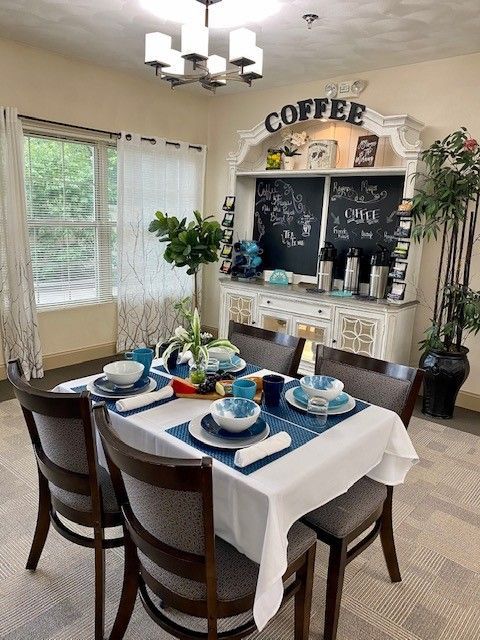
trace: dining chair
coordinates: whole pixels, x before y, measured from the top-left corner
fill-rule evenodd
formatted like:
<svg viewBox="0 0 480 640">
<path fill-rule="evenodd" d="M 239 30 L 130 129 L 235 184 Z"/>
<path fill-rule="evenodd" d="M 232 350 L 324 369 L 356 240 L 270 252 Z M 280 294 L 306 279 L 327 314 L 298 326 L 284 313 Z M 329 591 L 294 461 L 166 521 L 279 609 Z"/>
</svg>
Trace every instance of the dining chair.
<svg viewBox="0 0 480 640">
<path fill-rule="evenodd" d="M 305 345 L 305 338 L 301 338 L 239 323 L 230 320 L 229 329 L 229 340 L 240 350 L 240 354 L 247 363 L 256 365 L 260 367 L 269 369 L 277 373 L 296 377 L 301 358 Z"/>
<path fill-rule="evenodd" d="M 212 489 L 212 462 L 210 458 L 194 459 L 177 459 L 161 457 L 137 451 L 120 440 L 112 430 L 106 405 L 97 405 L 94 409 L 95 421 L 101 437 L 117 498 L 124 520 L 125 555 L 124 578 L 120 603 L 110 639 L 121 640 L 124 636 L 134 608 L 137 592 L 149 616 L 166 632 L 181 640 L 208 639 L 241 639 L 256 630 L 252 614 L 259 566 L 226 542 L 215 536 Z M 288 567 L 284 576 L 284 601 L 294 596 L 295 640 L 308 640 L 309 632 L 316 540 L 314 531 L 297 522 L 290 530 L 288 538 Z"/>
<path fill-rule="evenodd" d="M 316 532 L 317 538 L 330 546 L 325 614 L 324 640 L 336 640 L 345 570 L 347 565 L 370 545 L 379 535 L 390 578 L 394 582 L 402 581 L 394 541 L 392 519 L 393 487 L 388 487 L 365 476 L 358 481 L 346 492 L 325 505 L 306 515 L 302 520 Z M 423 376 L 423 371 L 418 369 L 318 345 L 316 356 L 315 373 L 335 377 L 344 382 L 345 390 L 354 397 L 396 412 L 408 428 Z M 349 545 L 370 528 L 371 532 L 349 549 Z"/>
<path fill-rule="evenodd" d="M 95 431 L 92 414 L 92 405 L 89 392 L 75 393 L 57 393 L 34 389 L 25 379 L 19 359 L 8 362 L 7 375 L 22 409 L 34 451 L 38 471 L 39 491 L 38 516 L 33 540 L 26 566 L 28 570 L 35 571 L 45 544 L 51 523 L 57 532 L 69 541 L 82 546 L 94 549 L 95 587 L 95 640 L 104 640 L 105 591 L 105 549 L 122 546 L 124 537 L 104 538 L 104 529 L 121 526 L 122 521 L 110 478 L 106 469 L 98 464 Z M 84 536 L 74 531 L 61 520 L 59 515 L 71 522 L 93 529 L 93 537 Z"/>
</svg>

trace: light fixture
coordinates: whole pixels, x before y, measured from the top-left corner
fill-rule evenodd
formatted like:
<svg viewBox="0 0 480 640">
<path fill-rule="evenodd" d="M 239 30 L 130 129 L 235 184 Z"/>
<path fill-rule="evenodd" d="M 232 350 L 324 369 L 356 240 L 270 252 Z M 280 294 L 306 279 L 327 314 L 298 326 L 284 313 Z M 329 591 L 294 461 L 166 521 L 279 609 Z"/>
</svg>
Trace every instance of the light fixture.
<svg viewBox="0 0 480 640">
<path fill-rule="evenodd" d="M 217 87 L 223 86 L 230 80 L 239 81 L 251 85 L 253 81 L 263 77 L 263 50 L 256 45 L 256 33 L 243 27 L 230 32 L 229 62 L 239 69 L 227 70 L 227 59 L 218 55 L 209 55 L 209 8 L 223 0 L 195 0 L 205 6 L 205 25 L 195 22 L 184 23 L 181 28 L 181 52 L 172 48 L 172 37 L 158 32 L 145 34 L 145 63 L 155 68 L 157 75 L 170 82 L 172 87 L 198 82 L 205 88 L 214 92 Z M 186 73 L 186 60 L 191 66 Z M 271 4 L 277 0 L 270 0 Z"/>
</svg>

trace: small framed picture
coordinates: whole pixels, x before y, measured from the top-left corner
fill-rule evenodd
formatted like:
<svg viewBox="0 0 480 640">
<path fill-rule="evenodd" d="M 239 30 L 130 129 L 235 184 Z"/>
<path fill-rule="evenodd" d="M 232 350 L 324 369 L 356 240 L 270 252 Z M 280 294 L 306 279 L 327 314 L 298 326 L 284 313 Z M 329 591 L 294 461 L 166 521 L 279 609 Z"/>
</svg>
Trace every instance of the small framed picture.
<svg viewBox="0 0 480 640">
<path fill-rule="evenodd" d="M 223 230 L 223 235 L 221 241 L 223 243 L 227 245 L 231 245 L 233 242 L 233 229 L 229 229 L 227 228 Z"/>
<path fill-rule="evenodd" d="M 400 218 L 399 225 L 394 233 L 395 237 L 402 238 L 410 238 L 412 225 L 412 218 Z"/>
<path fill-rule="evenodd" d="M 399 280 L 404 280 L 405 278 L 406 271 L 407 267 L 407 263 L 405 262 L 400 262 L 396 260 L 392 269 L 389 275 L 393 278 Z"/>
<path fill-rule="evenodd" d="M 233 212 L 235 209 L 235 205 L 236 197 L 234 196 L 227 196 L 225 199 L 224 205 L 223 206 L 223 210 L 229 212 Z"/>
<path fill-rule="evenodd" d="M 232 270 L 232 265 L 231 261 L 227 260 L 223 260 L 219 271 L 223 274 L 228 275 L 230 275 Z"/>
<path fill-rule="evenodd" d="M 398 258 L 406 259 L 408 256 L 409 250 L 409 246 L 410 246 L 408 241 L 398 241 L 396 246 L 392 253 L 392 256 Z"/>
<path fill-rule="evenodd" d="M 406 285 L 405 283 L 401 283 L 393 282 L 391 290 L 387 297 L 387 299 L 396 301 L 403 300 L 405 295 L 405 291 Z"/>
<path fill-rule="evenodd" d="M 379 138 L 373 134 L 358 137 L 357 146 L 354 161 L 354 167 L 372 167 L 375 165 L 375 161 Z"/>
<path fill-rule="evenodd" d="M 230 213 L 226 212 L 224 216 L 222 223 L 222 226 L 228 228 L 233 228 L 234 224 L 234 213 Z"/>
<path fill-rule="evenodd" d="M 225 259 L 230 260 L 232 256 L 233 247 L 230 245 L 224 245 L 220 253 L 220 257 Z"/>
</svg>

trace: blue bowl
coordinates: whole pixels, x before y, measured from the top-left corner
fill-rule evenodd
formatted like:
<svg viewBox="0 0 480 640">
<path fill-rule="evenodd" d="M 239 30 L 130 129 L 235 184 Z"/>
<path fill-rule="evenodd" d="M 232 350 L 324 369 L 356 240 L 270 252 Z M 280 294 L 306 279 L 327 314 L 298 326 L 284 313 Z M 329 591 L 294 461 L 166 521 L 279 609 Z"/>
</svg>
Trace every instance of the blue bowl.
<svg viewBox="0 0 480 640">
<path fill-rule="evenodd" d="M 301 377 L 300 384 L 305 394 L 311 398 L 314 397 L 319 397 L 324 399 L 328 402 L 339 396 L 343 390 L 344 384 L 339 380 L 330 376 L 318 375 Z"/>
<path fill-rule="evenodd" d="M 249 428 L 256 422 L 260 415 L 260 408 L 254 401 L 244 398 L 234 398 L 230 397 L 218 400 L 212 403 L 210 410 L 213 418 L 218 425 L 227 431 L 235 433 L 241 432 Z"/>
</svg>

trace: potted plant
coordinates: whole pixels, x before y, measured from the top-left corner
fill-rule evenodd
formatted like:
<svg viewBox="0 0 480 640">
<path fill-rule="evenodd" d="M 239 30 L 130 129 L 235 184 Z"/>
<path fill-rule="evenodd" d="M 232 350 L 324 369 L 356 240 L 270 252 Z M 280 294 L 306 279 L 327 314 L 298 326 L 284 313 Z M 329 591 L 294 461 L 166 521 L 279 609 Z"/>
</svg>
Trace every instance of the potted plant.
<svg viewBox="0 0 480 640">
<path fill-rule="evenodd" d="M 187 274 L 194 276 L 194 292 L 193 307 L 199 307 L 198 274 L 202 265 L 218 261 L 218 255 L 222 234 L 221 225 L 210 216 L 203 218 L 200 212 L 194 211 L 195 220 L 188 222 L 186 218 L 180 220 L 176 217 L 157 211 L 154 219 L 149 226 L 149 231 L 157 236 L 160 242 L 168 242 L 164 255 L 165 260 L 177 267 L 187 267 Z"/>
<path fill-rule="evenodd" d="M 423 354 L 419 364 L 425 371 L 423 405 L 423 412 L 428 415 L 445 418 L 452 418 L 458 393 L 469 373 L 468 350 L 464 344 L 468 335 L 476 335 L 480 329 L 480 292 L 471 288 L 471 264 L 474 246 L 477 239 L 476 230 L 480 201 L 480 151 L 478 143 L 470 136 L 464 127 L 437 141 L 421 154 L 427 170 L 422 175 L 424 184 L 413 199 L 414 239 L 440 239 L 441 247 L 437 281 L 430 325 L 426 331 L 426 337 L 420 344 Z"/>
<path fill-rule="evenodd" d="M 283 139 L 284 146 L 281 150 L 283 155 L 283 164 L 285 170 L 293 170 L 295 167 L 295 156 L 300 156 L 298 149 L 308 143 L 309 137 L 305 131 L 301 132 L 289 132 Z"/>
<path fill-rule="evenodd" d="M 180 351 L 180 355 L 184 356 L 187 352 L 191 352 L 190 379 L 193 384 L 200 384 L 205 381 L 210 349 L 217 348 L 223 348 L 237 354 L 239 350 L 228 340 L 224 339 L 213 339 L 212 334 L 201 332 L 201 325 L 200 316 L 197 308 L 191 311 L 189 297 L 175 305 L 175 308 L 184 319 L 184 326 L 178 326 L 173 335 L 168 342 L 168 345 L 163 354 L 163 358 L 164 366 L 168 369 L 167 361 L 170 355 L 176 351 Z"/>
</svg>

